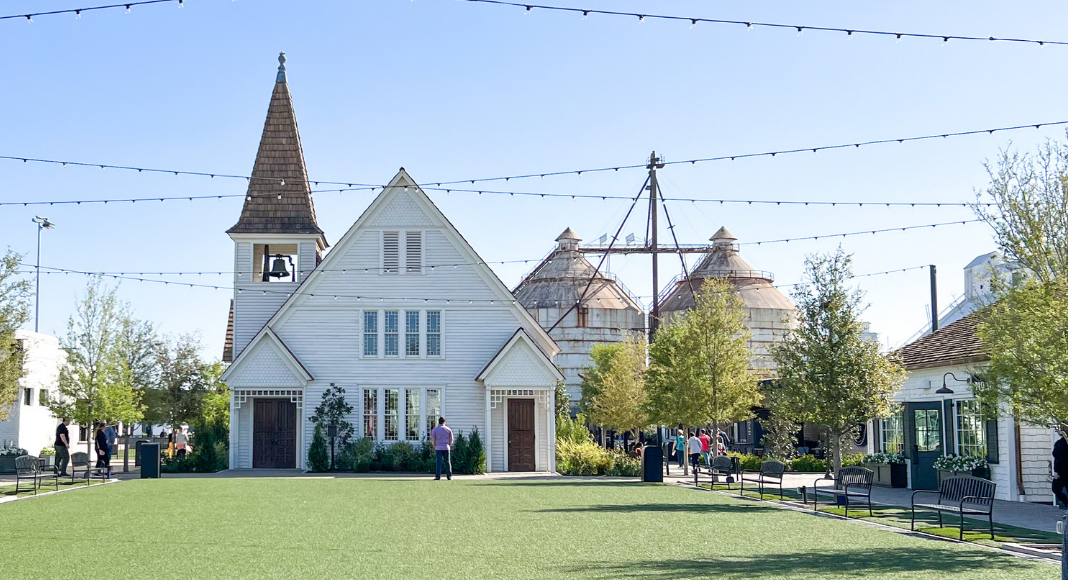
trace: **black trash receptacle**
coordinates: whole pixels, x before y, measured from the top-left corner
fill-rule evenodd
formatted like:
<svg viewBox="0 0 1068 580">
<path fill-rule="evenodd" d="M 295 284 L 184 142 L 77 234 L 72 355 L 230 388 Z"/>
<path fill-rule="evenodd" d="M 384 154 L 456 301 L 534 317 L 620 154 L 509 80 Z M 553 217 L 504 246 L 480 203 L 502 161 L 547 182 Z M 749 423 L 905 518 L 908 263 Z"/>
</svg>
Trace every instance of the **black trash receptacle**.
<svg viewBox="0 0 1068 580">
<path fill-rule="evenodd" d="M 642 482 L 663 482 L 663 450 L 656 446 L 645 446 L 642 450 Z"/>
<path fill-rule="evenodd" d="M 141 478 L 159 478 L 161 475 L 161 464 L 160 445 L 156 443 L 141 442 L 140 446 L 141 458 Z"/>
<path fill-rule="evenodd" d="M 140 439 L 134 442 L 135 450 L 135 459 L 134 463 L 136 467 L 141 465 L 141 456 L 142 452 L 141 447 L 143 444 L 150 443 L 150 440 L 146 439 Z"/>
</svg>

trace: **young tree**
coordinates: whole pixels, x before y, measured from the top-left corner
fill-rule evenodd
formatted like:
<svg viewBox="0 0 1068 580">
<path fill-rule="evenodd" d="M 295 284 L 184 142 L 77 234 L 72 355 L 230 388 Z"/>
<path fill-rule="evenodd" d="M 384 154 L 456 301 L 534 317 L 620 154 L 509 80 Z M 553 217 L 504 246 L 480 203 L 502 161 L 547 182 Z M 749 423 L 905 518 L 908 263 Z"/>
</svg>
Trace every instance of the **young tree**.
<svg viewBox="0 0 1068 580">
<path fill-rule="evenodd" d="M 56 416 L 69 417 L 80 425 L 90 426 L 97 420 L 119 421 L 130 424 L 141 419 L 143 412 L 139 395 L 123 378 L 123 363 L 119 349 L 121 322 L 121 306 L 117 299 L 117 288 L 108 288 L 99 277 L 88 282 L 85 294 L 77 303 L 75 315 L 68 320 L 68 333 L 60 343 L 67 356 L 59 374 L 59 398 L 49 402 L 49 408 Z"/>
<path fill-rule="evenodd" d="M 892 397 L 905 379 L 905 371 L 881 354 L 877 343 L 863 339 L 860 315 L 863 310 L 861 291 L 847 287 L 852 276 L 851 257 L 840 248 L 834 254 L 809 256 L 806 260 L 805 281 L 796 287 L 793 297 L 799 313 L 798 326 L 788 332 L 784 340 L 773 346 L 772 353 L 778 367 L 780 388 L 773 411 L 799 421 L 810 421 L 826 429 L 830 435 L 835 474 L 840 471 L 842 439 L 858 426 L 870 420 L 889 417 L 894 409 Z"/>
<path fill-rule="evenodd" d="M 316 408 L 310 421 L 315 424 L 317 430 L 321 427 L 326 427 L 332 424 L 337 426 L 337 435 L 333 442 L 334 448 L 330 458 L 335 457 L 345 446 L 354 433 L 354 426 L 346 419 L 352 412 L 354 408 L 345 401 L 345 388 L 332 383 L 324 392 L 321 403 Z M 333 469 L 332 463 L 329 468 Z"/>
<path fill-rule="evenodd" d="M 586 399 L 587 389 L 583 389 L 588 418 L 591 422 L 604 428 L 622 432 L 635 432 L 650 424 L 645 408 L 646 399 L 645 380 L 646 367 L 645 362 L 646 346 L 644 340 L 636 341 L 629 338 L 623 342 L 611 344 L 597 344 L 591 350 L 591 355 L 597 366 L 587 370 L 588 377 L 596 377 L 597 384 L 596 393 Z"/>
<path fill-rule="evenodd" d="M 744 323 L 746 316 L 744 303 L 726 279 L 705 279 L 695 298 L 694 309 L 681 314 L 659 329 L 650 352 L 651 360 L 648 409 L 652 419 L 661 424 L 701 425 L 712 422 L 717 432 L 721 423 L 743 420 L 752 416 L 752 408 L 761 403 L 757 379 L 749 370 L 749 361 L 752 354 L 748 345 L 750 334 Z"/>
<path fill-rule="evenodd" d="M 17 399 L 19 388 L 19 382 L 25 373 L 23 366 L 23 353 L 15 336 L 15 330 L 30 319 L 29 293 L 30 289 L 29 281 L 17 279 L 21 256 L 8 250 L 0 260 L 0 420 L 6 419 L 10 409 Z"/>
<path fill-rule="evenodd" d="M 203 362 L 200 356 L 201 346 L 199 338 L 196 334 L 186 334 L 175 337 L 167 337 L 155 343 L 155 357 L 158 367 L 158 376 L 153 387 L 144 391 L 150 395 L 147 402 L 152 405 L 150 416 L 158 422 L 174 427 L 187 423 L 191 424 L 198 421 L 202 414 L 203 399 L 212 386 L 207 372 L 210 365 Z"/>
<path fill-rule="evenodd" d="M 986 164 L 990 180 L 986 201 L 994 202 L 995 207 L 975 206 L 976 214 L 992 227 L 1000 250 L 1005 257 L 1023 268 L 1027 276 L 1004 282 L 993 276 L 993 304 L 982 310 L 977 331 L 991 364 L 981 372 L 983 381 L 972 387 L 986 409 L 996 410 L 1002 402 L 1009 404 L 1018 418 L 1037 425 L 1052 425 L 1064 436 L 1068 436 L 1068 333 L 1068 197 L 1068 146 L 1051 141 L 1040 147 L 1035 155 L 1003 151 L 995 164 Z"/>
</svg>

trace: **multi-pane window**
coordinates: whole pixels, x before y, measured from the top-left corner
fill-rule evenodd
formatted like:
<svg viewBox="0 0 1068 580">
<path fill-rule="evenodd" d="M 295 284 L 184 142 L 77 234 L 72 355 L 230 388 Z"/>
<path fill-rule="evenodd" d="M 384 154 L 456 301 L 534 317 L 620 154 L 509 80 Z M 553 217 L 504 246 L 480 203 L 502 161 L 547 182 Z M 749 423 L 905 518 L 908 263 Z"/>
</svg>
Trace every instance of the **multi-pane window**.
<svg viewBox="0 0 1068 580">
<path fill-rule="evenodd" d="M 426 433 L 429 440 L 431 430 L 437 425 L 438 418 L 441 416 L 441 391 L 437 389 L 428 389 L 426 392 Z"/>
<path fill-rule="evenodd" d="M 957 438 L 959 449 L 959 455 L 963 456 L 982 457 L 987 457 L 987 447 L 985 427 L 981 412 L 980 402 L 976 400 L 957 401 Z"/>
<path fill-rule="evenodd" d="M 384 439 L 388 441 L 394 441 L 399 439 L 399 389 L 385 389 L 384 393 L 385 397 L 384 401 L 385 405 L 384 420 Z"/>
<path fill-rule="evenodd" d="M 377 389 L 364 389 L 363 406 L 363 435 L 376 440 L 378 436 L 377 432 L 378 394 Z"/>
<path fill-rule="evenodd" d="M 441 311 L 432 310 L 426 312 L 427 319 L 426 328 L 427 339 L 426 356 L 441 356 Z"/>
<path fill-rule="evenodd" d="M 363 352 L 364 356 L 378 356 L 378 311 L 364 311 L 364 323 L 363 334 L 364 338 L 363 347 Z"/>
<path fill-rule="evenodd" d="M 406 408 L 405 439 L 411 441 L 419 441 L 420 399 L 420 389 L 406 389 Z"/>
<path fill-rule="evenodd" d="M 384 312 L 385 319 L 384 322 L 384 336 L 385 356 L 399 356 L 399 311 L 393 310 Z"/>
<path fill-rule="evenodd" d="M 903 415 L 901 411 L 886 419 L 882 420 L 881 430 L 882 446 L 883 452 L 890 453 L 903 453 L 904 443 Z"/>
<path fill-rule="evenodd" d="M 921 452 L 941 451 L 941 437 L 942 433 L 941 418 L 941 414 L 939 410 L 915 410 L 914 415 L 917 450 Z"/>
<path fill-rule="evenodd" d="M 417 357 L 420 353 L 420 311 L 405 311 L 405 333 L 406 345 L 405 354 L 410 357 L 414 356 Z"/>
</svg>

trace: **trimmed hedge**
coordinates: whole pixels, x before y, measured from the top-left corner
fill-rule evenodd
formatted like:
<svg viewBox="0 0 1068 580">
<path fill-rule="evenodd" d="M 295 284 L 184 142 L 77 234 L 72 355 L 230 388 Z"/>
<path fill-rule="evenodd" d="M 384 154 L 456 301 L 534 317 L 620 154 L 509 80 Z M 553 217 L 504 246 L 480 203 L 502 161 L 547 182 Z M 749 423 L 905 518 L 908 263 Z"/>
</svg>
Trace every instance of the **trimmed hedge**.
<svg viewBox="0 0 1068 580">
<path fill-rule="evenodd" d="M 336 461 L 338 471 L 369 472 L 400 472 L 433 473 L 436 467 L 436 456 L 434 448 L 430 441 L 425 439 L 416 444 L 410 442 L 400 441 L 391 444 L 375 443 L 372 439 L 364 437 L 351 442 L 342 450 Z M 451 459 L 454 474 L 480 474 L 485 472 L 486 456 L 479 431 L 475 427 L 467 437 L 461 431 L 456 434 L 452 448 Z"/>
</svg>

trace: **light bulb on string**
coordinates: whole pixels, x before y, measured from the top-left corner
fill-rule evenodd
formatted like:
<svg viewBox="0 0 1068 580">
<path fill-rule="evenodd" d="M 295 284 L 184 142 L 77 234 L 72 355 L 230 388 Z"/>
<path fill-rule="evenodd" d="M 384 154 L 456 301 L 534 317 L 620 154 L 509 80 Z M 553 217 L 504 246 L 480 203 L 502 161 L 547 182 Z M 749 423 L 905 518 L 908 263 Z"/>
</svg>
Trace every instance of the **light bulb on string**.
<svg viewBox="0 0 1068 580">
<path fill-rule="evenodd" d="M 796 27 L 798 33 L 797 36 L 800 37 L 802 36 L 803 31 L 803 27 L 799 26 Z"/>
<path fill-rule="evenodd" d="M 131 10 L 131 6 L 130 4 L 126 4 L 125 6 L 125 10 L 126 14 L 130 14 Z"/>
<path fill-rule="evenodd" d="M 699 21 L 696 19 L 691 19 L 691 24 L 690 29 L 693 29 L 696 24 Z"/>
<path fill-rule="evenodd" d="M 752 31 L 753 29 L 753 24 L 749 22 L 746 22 L 745 24 L 747 28 L 747 31 Z"/>
<path fill-rule="evenodd" d="M 79 9 L 80 10 L 75 10 L 75 17 L 76 19 L 80 19 L 81 17 L 81 10 Z M 64 166 L 66 165 L 64 162 Z"/>
</svg>

